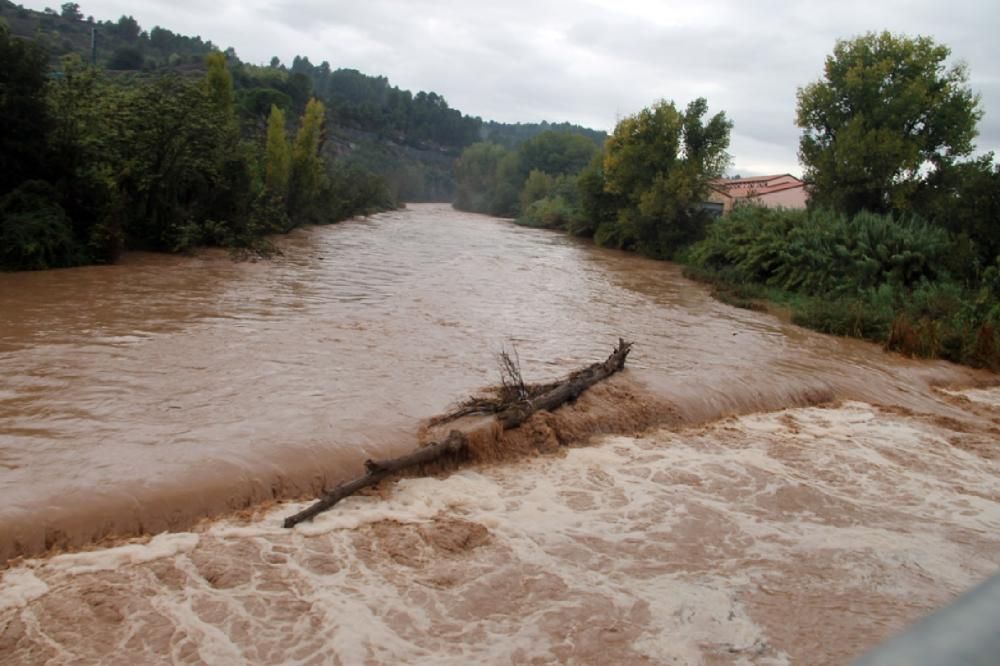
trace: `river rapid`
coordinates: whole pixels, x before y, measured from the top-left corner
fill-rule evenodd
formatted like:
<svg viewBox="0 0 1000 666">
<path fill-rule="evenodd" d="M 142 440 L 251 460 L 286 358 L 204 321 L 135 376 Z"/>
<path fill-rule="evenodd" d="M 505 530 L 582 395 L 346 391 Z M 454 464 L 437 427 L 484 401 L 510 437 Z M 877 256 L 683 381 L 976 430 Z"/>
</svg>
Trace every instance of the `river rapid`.
<svg viewBox="0 0 1000 666">
<path fill-rule="evenodd" d="M 236 262 L 210 250 L 192 258 L 134 254 L 118 265 L 0 276 L 0 560 L 12 560 L 0 581 L 0 661 L 15 663 L 745 663 L 842 663 L 1000 567 L 1000 391 L 992 374 L 886 354 L 871 344 L 810 333 L 772 315 L 730 308 L 682 277 L 677 267 L 435 204 L 293 233 L 278 241 L 285 254 L 267 262 Z M 497 379 L 496 352 L 514 345 L 528 380 L 548 380 L 607 356 L 619 336 L 636 342 L 626 370 L 553 415 L 540 414 L 519 433 L 482 444 L 473 465 L 438 477 L 399 480 L 290 531 L 280 528 L 280 518 L 304 506 L 294 501 L 362 473 L 365 458 L 396 455 L 419 444 L 426 420 Z"/>
</svg>

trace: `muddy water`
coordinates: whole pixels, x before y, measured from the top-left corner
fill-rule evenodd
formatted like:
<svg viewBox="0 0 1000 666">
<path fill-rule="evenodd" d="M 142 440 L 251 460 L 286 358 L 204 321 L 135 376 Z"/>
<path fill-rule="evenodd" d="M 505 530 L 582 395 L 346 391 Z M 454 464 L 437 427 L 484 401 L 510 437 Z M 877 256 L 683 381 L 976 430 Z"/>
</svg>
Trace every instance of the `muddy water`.
<svg viewBox="0 0 1000 666">
<path fill-rule="evenodd" d="M 680 276 L 677 268 L 434 205 L 401 211 L 283 238 L 284 256 L 268 263 L 233 263 L 211 252 L 194 259 L 135 255 L 122 265 L 0 277 L 0 557 L 84 544 L 107 535 L 182 530 L 199 520 L 271 498 L 293 496 L 357 474 L 364 459 L 413 447 L 421 421 L 496 378 L 493 354 L 513 340 L 528 378 L 546 379 L 605 356 L 619 334 L 637 343 L 628 371 L 560 417 L 531 425 L 542 449 L 604 431 L 627 434 L 661 425 L 641 438 L 606 438 L 540 462 L 479 466 L 444 479 L 410 480 L 289 533 L 275 529 L 276 516 L 160 536 L 150 542 L 26 563 L 8 570 L 0 586 L 0 652 L 22 661 L 115 661 L 358 663 L 365 660 L 647 663 L 837 663 L 1000 566 L 996 389 L 946 393 L 933 387 L 988 384 L 992 379 L 950 366 L 888 357 L 872 345 L 814 335 L 767 315 L 728 308 Z M 725 416 L 783 409 L 791 411 L 701 425 Z"/>
</svg>

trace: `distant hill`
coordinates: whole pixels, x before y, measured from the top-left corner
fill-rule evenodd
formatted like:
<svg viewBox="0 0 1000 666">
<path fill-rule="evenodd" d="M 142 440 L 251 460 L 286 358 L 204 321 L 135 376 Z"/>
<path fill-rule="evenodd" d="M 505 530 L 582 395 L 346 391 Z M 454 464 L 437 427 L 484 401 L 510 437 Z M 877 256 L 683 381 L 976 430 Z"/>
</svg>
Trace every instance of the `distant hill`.
<svg viewBox="0 0 1000 666">
<path fill-rule="evenodd" d="M 76 3 L 65 3 L 60 14 L 51 9 L 40 12 L 25 8 L 7 0 L 0 0 L 0 13 L 7 22 L 13 35 L 34 40 L 46 47 L 56 69 L 62 56 L 72 53 L 80 54 L 85 60 L 90 61 L 93 30 L 97 31 L 96 63 L 108 69 L 137 70 L 153 70 L 164 67 L 195 63 L 201 64 L 208 53 L 219 49 L 210 41 L 176 34 L 167 29 L 156 27 L 149 31 L 144 31 L 132 16 L 123 16 L 116 21 L 104 21 L 84 16 Z"/>
<path fill-rule="evenodd" d="M 520 123 L 510 124 L 491 121 L 483 123 L 480 132 L 481 140 L 499 144 L 509 149 L 515 148 L 524 142 L 545 131 L 556 131 L 582 135 L 594 141 L 600 147 L 607 137 L 607 133 L 600 130 L 595 130 L 566 122 L 560 123 L 551 123 L 544 121 L 540 123 Z"/>
<path fill-rule="evenodd" d="M 236 88 L 238 103 L 262 128 L 272 103 L 299 115 L 311 95 L 325 101 L 328 111 L 327 150 L 344 162 L 369 170 L 383 177 L 401 201 L 451 201 L 455 189 L 453 164 L 463 148 L 478 141 L 492 141 L 511 149 L 541 132 L 556 130 L 584 135 L 601 145 L 607 134 L 567 123 L 504 124 L 467 115 L 452 107 L 436 92 L 413 92 L 393 86 L 385 76 L 371 76 L 352 69 L 333 69 L 327 61 L 314 66 L 307 57 L 296 56 L 288 67 L 274 58 L 266 67 L 243 63 L 231 47 L 225 50 Z M 131 15 L 112 21 L 85 16 L 77 3 L 64 3 L 59 10 L 33 11 L 7 0 L 0 0 L 0 16 L 8 23 L 12 35 L 36 41 L 48 50 L 53 71 L 59 72 L 63 56 L 75 54 L 111 72 L 140 72 L 150 77 L 166 72 L 202 73 L 206 55 L 220 49 L 209 40 L 177 34 L 158 25 L 146 31 Z"/>
</svg>

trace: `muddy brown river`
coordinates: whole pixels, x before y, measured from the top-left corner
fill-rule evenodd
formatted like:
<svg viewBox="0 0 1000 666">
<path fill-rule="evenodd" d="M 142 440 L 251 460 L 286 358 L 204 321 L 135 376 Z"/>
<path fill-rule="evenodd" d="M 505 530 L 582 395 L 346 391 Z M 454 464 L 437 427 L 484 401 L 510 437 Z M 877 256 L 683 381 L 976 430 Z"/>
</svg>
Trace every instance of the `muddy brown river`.
<svg viewBox="0 0 1000 666">
<path fill-rule="evenodd" d="M 885 354 L 875 345 L 810 333 L 769 314 L 730 308 L 681 276 L 679 268 L 435 204 L 406 209 L 280 238 L 283 255 L 270 261 L 237 263 L 214 251 L 188 257 L 132 254 L 120 265 L 0 276 L 0 560 L 11 560 L 0 581 L 0 663 L 680 663 L 729 664 L 842 663 L 991 574 L 1000 566 L 1000 394 L 995 375 Z M 280 529 L 280 518 L 302 507 L 298 500 L 362 472 L 364 459 L 398 454 L 416 446 L 426 420 L 497 379 L 496 352 L 515 346 L 527 379 L 548 380 L 606 356 L 620 335 L 636 343 L 627 370 L 553 415 L 540 415 L 507 443 L 538 455 L 505 456 L 499 439 L 470 467 L 432 478 L 404 479 L 291 530 Z"/>
</svg>

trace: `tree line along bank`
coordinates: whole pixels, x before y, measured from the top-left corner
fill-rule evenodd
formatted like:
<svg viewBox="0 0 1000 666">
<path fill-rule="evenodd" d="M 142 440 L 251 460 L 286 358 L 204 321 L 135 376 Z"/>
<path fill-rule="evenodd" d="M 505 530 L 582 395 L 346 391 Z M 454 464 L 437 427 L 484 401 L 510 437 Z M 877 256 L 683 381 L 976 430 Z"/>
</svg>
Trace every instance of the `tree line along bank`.
<svg viewBox="0 0 1000 666">
<path fill-rule="evenodd" d="M 683 262 L 687 276 L 711 283 L 717 297 L 751 309 L 773 304 L 790 309 L 793 321 L 821 331 L 870 339 L 900 352 L 1000 370 L 1000 170 L 992 154 L 975 157 L 974 139 L 982 112 L 963 65 L 947 66 L 950 49 L 924 37 L 914 38 L 882 32 L 837 42 L 820 79 L 798 90 L 797 123 L 802 129 L 799 153 L 811 199 L 807 210 L 772 209 L 747 201 L 725 217 L 715 217 L 706 205 L 711 181 L 724 176 L 732 124 L 723 112 L 709 117 L 707 101 L 699 98 L 684 108 L 663 100 L 621 121 L 603 145 L 566 134 L 540 135 L 513 149 L 482 142 L 465 149 L 456 166 L 456 208 L 516 218 L 519 224 L 561 230 L 595 240 L 598 244 Z"/>
<path fill-rule="evenodd" d="M 182 252 L 204 244 L 255 252 L 267 250 L 266 236 L 309 223 L 325 223 L 396 206 L 405 201 L 450 201 L 454 195 L 453 162 L 464 147 L 484 137 L 507 144 L 551 127 L 583 132 L 588 130 L 569 125 L 487 123 L 454 109 L 437 93 L 400 90 L 385 79 L 296 56 L 287 66 L 274 57 L 267 66 L 241 62 L 233 49 L 219 50 L 210 40 L 180 35 L 158 25 L 146 32 L 131 15 L 107 22 L 85 17 L 78 3 L 63 3 L 61 10 L 38 12 L 0 0 L 0 82 L 5 92 L 0 102 L 0 168 L 0 270 L 36 269 L 109 262 L 128 249 Z"/>
</svg>

